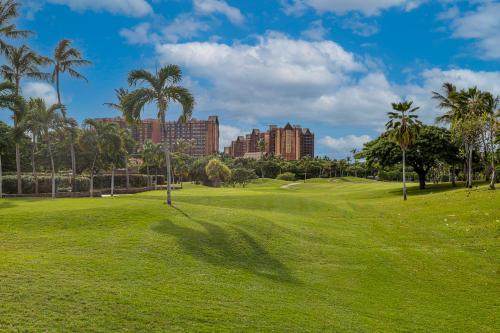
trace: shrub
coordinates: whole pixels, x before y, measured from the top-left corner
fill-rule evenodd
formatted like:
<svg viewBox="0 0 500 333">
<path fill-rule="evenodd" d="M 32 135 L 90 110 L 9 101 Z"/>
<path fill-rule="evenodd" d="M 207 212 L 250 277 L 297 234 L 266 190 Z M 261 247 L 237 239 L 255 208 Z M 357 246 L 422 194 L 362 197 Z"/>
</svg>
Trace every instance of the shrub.
<svg viewBox="0 0 500 333">
<path fill-rule="evenodd" d="M 296 180 L 296 175 L 294 173 L 290 172 L 284 172 L 286 173 L 279 174 L 276 179 L 281 180 L 288 181 L 292 181 Z"/>
<path fill-rule="evenodd" d="M 229 181 L 231 177 L 231 171 L 224 163 L 219 160 L 214 158 L 210 160 L 205 169 L 207 175 L 209 179 L 215 187 L 220 186 L 220 183 Z"/>
</svg>

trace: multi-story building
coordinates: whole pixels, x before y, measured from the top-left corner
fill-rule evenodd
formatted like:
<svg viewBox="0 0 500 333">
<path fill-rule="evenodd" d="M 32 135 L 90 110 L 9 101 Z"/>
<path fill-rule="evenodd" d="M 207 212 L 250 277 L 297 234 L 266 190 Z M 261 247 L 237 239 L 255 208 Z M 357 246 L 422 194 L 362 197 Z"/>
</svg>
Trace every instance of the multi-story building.
<svg viewBox="0 0 500 333">
<path fill-rule="evenodd" d="M 224 153 L 229 156 L 235 157 L 254 156 L 258 156 L 254 153 L 260 152 L 258 142 L 263 139 L 265 143 L 265 153 L 281 157 L 286 160 L 298 160 L 306 156 L 314 157 L 314 134 L 308 129 L 297 125 L 293 126 L 288 123 L 283 128 L 279 128 L 275 125 L 271 125 L 267 132 L 263 133 L 256 129 L 245 136 L 239 136 L 236 140 L 231 143 L 231 146 L 225 148 Z"/>
<path fill-rule="evenodd" d="M 219 141 L 219 122 L 217 116 L 211 116 L 206 120 L 198 120 L 194 119 L 184 123 L 172 121 L 166 123 L 166 136 L 158 119 L 146 119 L 137 124 L 131 125 L 126 122 L 123 118 L 102 118 L 97 120 L 116 124 L 121 128 L 125 128 L 130 129 L 132 136 L 137 141 L 137 149 L 140 150 L 146 140 L 150 140 L 155 143 L 165 142 L 171 150 L 175 150 L 179 141 L 184 141 L 189 154 L 193 156 L 201 156 L 210 155 L 218 153 Z"/>
</svg>

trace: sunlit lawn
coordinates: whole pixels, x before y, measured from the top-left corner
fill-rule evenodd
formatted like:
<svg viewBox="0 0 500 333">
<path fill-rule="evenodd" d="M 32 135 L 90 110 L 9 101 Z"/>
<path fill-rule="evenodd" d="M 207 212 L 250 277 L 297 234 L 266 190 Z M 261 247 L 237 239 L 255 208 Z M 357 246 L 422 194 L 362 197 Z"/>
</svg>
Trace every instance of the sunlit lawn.
<svg viewBox="0 0 500 333">
<path fill-rule="evenodd" d="M 247 188 L 214 189 L 191 185 L 174 193 L 175 209 L 163 205 L 164 193 L 156 192 L 116 198 L 39 200 L 0 199 L 0 331 L 39 332 L 94 332 L 225 331 L 352 332 L 401 331 L 498 332 L 500 328 L 500 193 L 481 188 L 470 191 L 441 185 L 422 192 L 412 187 L 408 202 L 401 201 L 399 184 L 348 180 L 314 181 L 284 189 L 278 181 L 259 181 Z"/>
</svg>

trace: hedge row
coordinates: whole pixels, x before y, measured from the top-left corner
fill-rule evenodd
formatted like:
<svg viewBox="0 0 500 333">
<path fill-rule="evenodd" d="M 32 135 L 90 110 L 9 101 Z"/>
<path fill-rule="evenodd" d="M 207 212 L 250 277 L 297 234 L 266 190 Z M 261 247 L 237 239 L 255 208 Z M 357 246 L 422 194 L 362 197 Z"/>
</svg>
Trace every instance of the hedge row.
<svg viewBox="0 0 500 333">
<path fill-rule="evenodd" d="M 17 179 L 15 175 L 3 176 L 3 194 L 17 194 Z M 111 175 L 96 175 L 94 178 L 94 190 L 97 190 L 110 188 L 111 184 Z M 23 194 L 35 194 L 35 178 L 30 175 L 22 175 L 22 182 Z M 71 192 L 71 178 L 66 176 L 56 176 L 56 186 L 57 192 Z M 46 175 L 37 177 L 39 193 L 51 193 L 52 189 L 51 177 Z M 149 184 L 147 175 L 141 175 L 133 174 L 129 179 L 131 188 L 147 187 Z M 88 192 L 90 188 L 90 177 L 82 176 L 78 176 L 76 179 L 76 192 Z M 115 188 L 126 188 L 126 175 L 115 175 Z M 158 185 L 163 185 L 165 181 L 165 176 L 158 176 Z"/>
</svg>

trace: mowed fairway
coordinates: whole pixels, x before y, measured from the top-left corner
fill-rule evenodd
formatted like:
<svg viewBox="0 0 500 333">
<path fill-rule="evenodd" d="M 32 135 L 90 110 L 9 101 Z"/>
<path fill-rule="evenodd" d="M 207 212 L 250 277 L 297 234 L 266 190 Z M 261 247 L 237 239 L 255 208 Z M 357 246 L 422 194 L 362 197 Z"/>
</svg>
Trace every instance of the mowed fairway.
<svg viewBox="0 0 500 333">
<path fill-rule="evenodd" d="M 500 193 L 480 188 L 469 192 L 462 188 L 435 187 L 423 192 L 411 188 L 408 202 L 401 201 L 399 184 L 383 183 L 348 179 L 329 182 L 320 180 L 285 188 L 277 181 L 258 182 L 246 188 L 215 189 L 189 185 L 174 194 L 175 209 L 163 205 L 164 192 L 154 192 L 117 198 L 38 200 L 0 200 L 0 331 L 41 332 L 161 332 L 165 331 L 332 332 L 500 332 L 500 294 Z"/>
</svg>

